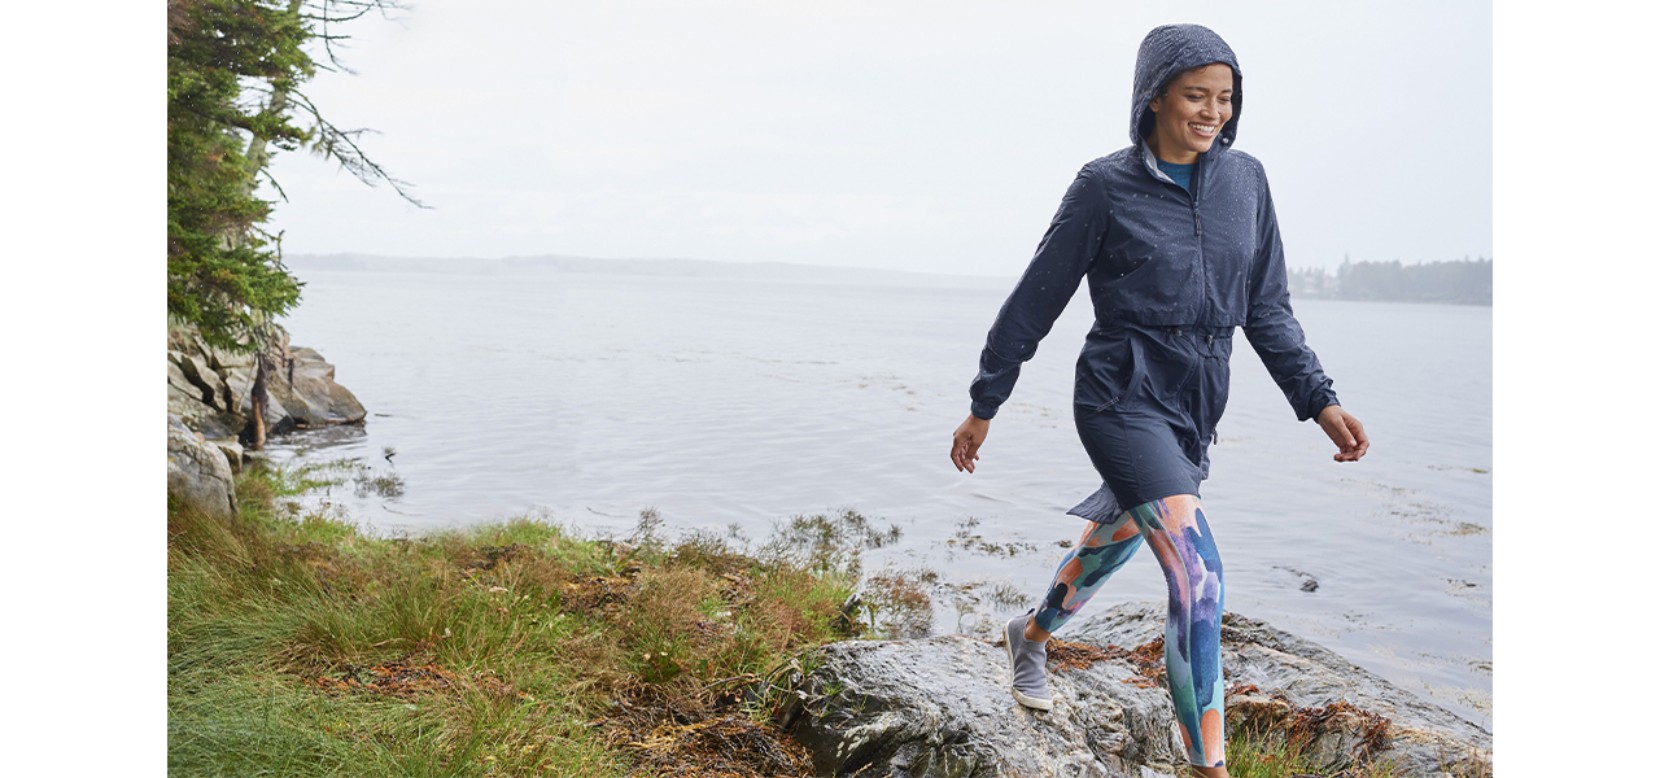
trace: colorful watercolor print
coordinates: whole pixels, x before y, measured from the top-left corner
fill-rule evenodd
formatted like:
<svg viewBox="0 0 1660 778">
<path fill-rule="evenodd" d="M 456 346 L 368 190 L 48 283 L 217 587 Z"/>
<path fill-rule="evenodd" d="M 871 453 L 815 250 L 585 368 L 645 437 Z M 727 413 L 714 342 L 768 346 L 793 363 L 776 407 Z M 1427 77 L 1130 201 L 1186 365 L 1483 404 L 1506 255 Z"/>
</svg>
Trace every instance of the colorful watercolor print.
<svg viewBox="0 0 1660 778">
<path fill-rule="evenodd" d="M 1168 583 L 1168 609 L 1164 647 L 1169 689 L 1191 764 L 1218 767 L 1224 764 L 1223 690 L 1220 651 L 1220 630 L 1223 601 L 1223 573 L 1216 546 L 1197 496 L 1175 495 L 1138 505 L 1107 524 L 1090 522 L 1078 544 L 1063 559 L 1042 605 L 1033 617 L 1039 629 L 1052 634 L 1071 618 L 1113 573 L 1124 565 L 1144 541 L 1153 551 Z"/>
</svg>

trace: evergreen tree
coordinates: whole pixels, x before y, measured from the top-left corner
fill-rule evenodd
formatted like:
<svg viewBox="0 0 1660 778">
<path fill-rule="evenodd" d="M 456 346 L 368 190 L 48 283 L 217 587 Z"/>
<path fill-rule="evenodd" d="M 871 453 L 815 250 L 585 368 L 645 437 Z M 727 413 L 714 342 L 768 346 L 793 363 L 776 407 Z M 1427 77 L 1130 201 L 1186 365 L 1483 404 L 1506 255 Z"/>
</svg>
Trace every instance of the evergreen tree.
<svg viewBox="0 0 1660 778">
<path fill-rule="evenodd" d="M 384 181 L 407 200 L 420 206 L 400 182 L 366 157 L 355 141 L 365 130 L 342 130 L 326 121 L 298 88 L 319 70 L 347 69 L 335 58 L 334 43 L 349 37 L 336 33 L 337 26 L 373 11 L 386 12 L 398 7 L 392 0 L 168 0 L 168 310 L 170 319 L 196 328 L 208 344 L 233 351 L 258 353 L 258 369 L 253 393 L 254 447 L 263 446 L 265 378 L 273 366 L 269 346 L 275 333 L 274 320 L 298 304 L 301 284 L 281 264 L 280 237 L 263 228 L 273 205 L 254 194 L 262 178 L 282 192 L 267 170 L 273 151 L 306 148 L 338 163 L 368 184 Z M 314 61 L 306 47 L 321 42 L 329 64 Z"/>
</svg>

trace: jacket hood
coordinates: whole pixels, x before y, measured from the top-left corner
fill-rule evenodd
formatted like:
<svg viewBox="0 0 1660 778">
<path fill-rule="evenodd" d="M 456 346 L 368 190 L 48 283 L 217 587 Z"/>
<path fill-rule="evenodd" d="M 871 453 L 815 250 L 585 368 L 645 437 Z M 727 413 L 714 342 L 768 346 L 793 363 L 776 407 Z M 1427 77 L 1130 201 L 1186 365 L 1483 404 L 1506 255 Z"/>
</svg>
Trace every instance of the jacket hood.
<svg viewBox="0 0 1660 778">
<path fill-rule="evenodd" d="M 1233 51 L 1221 37 L 1208 28 L 1194 24 L 1177 24 L 1157 27 L 1147 34 L 1140 46 L 1136 63 L 1131 118 L 1131 142 L 1139 146 L 1154 129 L 1155 116 L 1148 106 L 1174 77 L 1186 70 L 1215 63 L 1226 63 L 1233 72 L 1232 117 L 1222 128 L 1212 151 L 1225 150 L 1234 142 L 1242 110 L 1242 75 Z"/>
</svg>

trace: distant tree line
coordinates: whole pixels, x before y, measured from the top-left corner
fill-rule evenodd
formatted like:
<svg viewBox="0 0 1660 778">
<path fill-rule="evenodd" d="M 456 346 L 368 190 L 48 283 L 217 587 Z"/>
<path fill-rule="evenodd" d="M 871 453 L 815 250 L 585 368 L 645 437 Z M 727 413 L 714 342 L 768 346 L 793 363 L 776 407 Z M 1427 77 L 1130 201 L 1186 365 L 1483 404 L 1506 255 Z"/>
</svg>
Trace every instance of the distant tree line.
<svg viewBox="0 0 1660 778">
<path fill-rule="evenodd" d="M 1422 302 L 1488 305 L 1492 303 L 1492 260 L 1484 257 L 1471 260 L 1438 261 L 1405 265 L 1398 260 L 1350 262 L 1347 258 L 1334 274 L 1322 268 L 1309 268 L 1289 271 L 1288 278 L 1293 296 L 1301 298 Z"/>
</svg>

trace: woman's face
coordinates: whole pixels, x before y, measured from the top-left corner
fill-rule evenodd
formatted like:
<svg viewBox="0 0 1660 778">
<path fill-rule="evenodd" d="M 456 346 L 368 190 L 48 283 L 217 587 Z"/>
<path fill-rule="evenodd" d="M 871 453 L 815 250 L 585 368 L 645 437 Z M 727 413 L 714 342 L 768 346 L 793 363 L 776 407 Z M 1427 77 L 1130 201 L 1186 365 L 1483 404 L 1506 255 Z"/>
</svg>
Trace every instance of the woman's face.
<svg viewBox="0 0 1660 778">
<path fill-rule="evenodd" d="M 1208 151 L 1222 128 L 1232 116 L 1233 74 L 1229 66 L 1221 62 L 1185 71 L 1172 80 L 1164 94 L 1150 102 L 1149 107 L 1155 114 L 1155 128 L 1149 141 L 1156 156 L 1163 161 L 1178 164 L 1192 164 L 1200 153 Z"/>
</svg>

